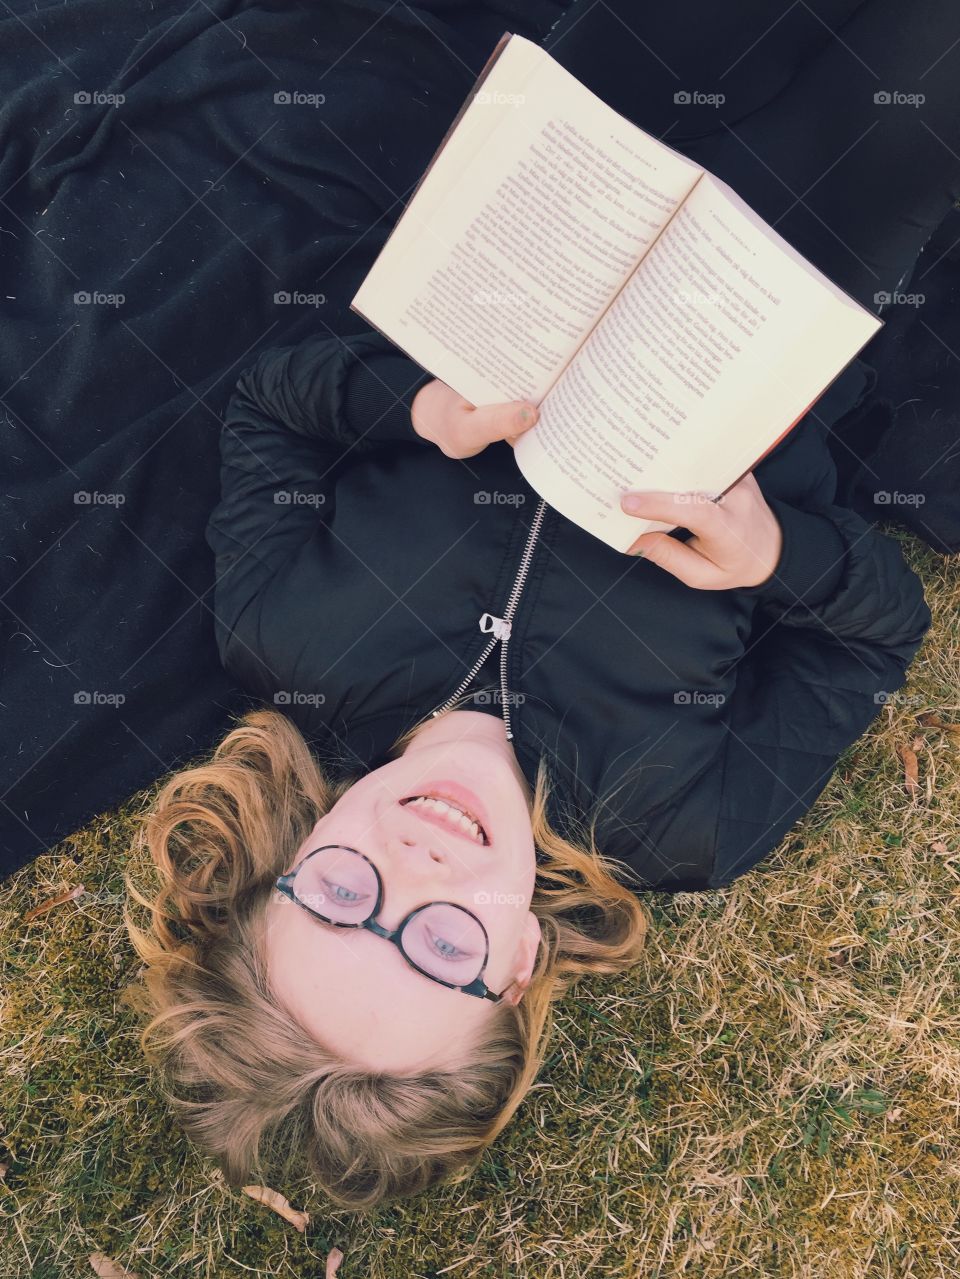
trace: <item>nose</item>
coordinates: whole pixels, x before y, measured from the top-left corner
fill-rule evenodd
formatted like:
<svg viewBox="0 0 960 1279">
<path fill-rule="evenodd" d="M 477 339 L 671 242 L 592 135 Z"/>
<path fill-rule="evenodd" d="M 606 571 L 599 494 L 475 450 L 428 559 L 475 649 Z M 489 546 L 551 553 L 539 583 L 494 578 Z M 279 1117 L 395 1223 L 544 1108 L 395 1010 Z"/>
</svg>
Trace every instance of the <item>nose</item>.
<svg viewBox="0 0 960 1279">
<path fill-rule="evenodd" d="M 430 901 L 444 898 L 449 891 L 448 882 L 450 871 L 449 858 L 427 828 L 422 832 L 416 832 L 409 820 L 404 821 L 401 807 L 399 821 L 396 815 L 382 814 L 376 823 L 375 829 L 368 833 L 371 857 L 377 862 L 383 884 L 382 924 L 395 928 L 410 911 Z"/>
<path fill-rule="evenodd" d="M 450 858 L 442 843 L 443 832 L 418 819 L 415 813 L 407 810 L 395 800 L 380 811 L 376 825 L 389 860 L 398 864 L 398 868 L 404 875 L 417 875 L 421 870 L 434 875 L 437 866 L 445 864 Z"/>
<path fill-rule="evenodd" d="M 427 841 L 420 841 L 408 835 L 399 835 L 388 841 L 397 845 L 397 857 L 418 853 L 434 864 L 443 864 L 447 859 L 442 849 Z"/>
</svg>

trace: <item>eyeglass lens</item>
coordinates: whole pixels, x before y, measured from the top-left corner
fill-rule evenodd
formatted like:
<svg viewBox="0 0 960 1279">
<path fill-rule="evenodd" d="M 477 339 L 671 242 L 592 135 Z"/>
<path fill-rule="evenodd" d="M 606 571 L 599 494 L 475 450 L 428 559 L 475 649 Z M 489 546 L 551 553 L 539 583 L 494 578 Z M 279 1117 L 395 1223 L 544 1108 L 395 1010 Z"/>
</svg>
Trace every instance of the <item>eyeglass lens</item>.
<svg viewBox="0 0 960 1279">
<path fill-rule="evenodd" d="M 469 984 L 479 975 L 484 963 L 486 948 L 485 935 L 478 920 L 461 907 L 445 903 L 433 903 L 415 913 L 406 923 L 399 939 L 405 954 L 420 968 L 432 976 L 457 986 Z M 334 923 L 360 925 L 375 913 L 378 894 L 377 877 L 373 867 L 365 858 L 346 848 L 332 846 L 309 855 L 299 866 L 292 886 L 299 901 Z"/>
</svg>

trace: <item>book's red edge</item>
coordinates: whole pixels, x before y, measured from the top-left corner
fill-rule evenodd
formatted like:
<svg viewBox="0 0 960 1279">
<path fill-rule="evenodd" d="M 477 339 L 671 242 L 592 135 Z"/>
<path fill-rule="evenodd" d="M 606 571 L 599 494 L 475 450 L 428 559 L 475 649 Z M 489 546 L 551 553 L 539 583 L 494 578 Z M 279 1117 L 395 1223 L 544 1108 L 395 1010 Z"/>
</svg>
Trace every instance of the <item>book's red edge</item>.
<svg viewBox="0 0 960 1279">
<path fill-rule="evenodd" d="M 426 179 L 479 90 L 514 33 L 506 31 L 501 36 L 445 133 L 441 141 L 410 195 L 382 247 L 378 256 L 383 253 L 397 229 L 401 220 Z M 349 309 L 361 317 L 386 339 L 402 349 L 397 341 L 382 330 L 351 301 Z"/>
<path fill-rule="evenodd" d="M 862 343 L 860 348 L 854 353 L 843 367 L 824 387 L 784 431 L 730 484 L 719 494 L 718 498 L 723 496 L 754 470 L 757 465 L 775 449 L 812 409 L 829 389 L 859 356 L 867 344 L 879 333 L 885 322 L 881 317 L 873 316 L 879 323 L 879 327 Z"/>
</svg>

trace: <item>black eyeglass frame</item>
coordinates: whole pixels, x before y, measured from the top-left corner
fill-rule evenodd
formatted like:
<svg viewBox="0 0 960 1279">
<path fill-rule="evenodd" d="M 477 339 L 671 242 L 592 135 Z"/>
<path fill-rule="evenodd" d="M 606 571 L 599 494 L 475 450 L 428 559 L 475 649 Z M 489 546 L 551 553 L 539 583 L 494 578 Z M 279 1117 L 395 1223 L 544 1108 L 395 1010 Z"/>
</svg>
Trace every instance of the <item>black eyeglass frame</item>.
<svg viewBox="0 0 960 1279">
<path fill-rule="evenodd" d="M 333 927 L 352 929 L 366 929 L 396 945 L 408 965 L 429 979 L 448 988 L 497 1003 L 503 999 L 503 993 L 497 995 L 482 981 L 489 957 L 489 938 L 485 926 L 474 913 L 458 903 L 443 901 L 428 902 L 410 911 L 400 922 L 396 930 L 387 929 L 375 921 L 383 903 L 384 885 L 379 870 L 370 858 L 359 850 L 342 844 L 330 844 L 318 847 L 303 857 L 291 873 L 279 876 L 275 882 L 276 889 L 285 897 L 319 920 Z M 477 977 L 468 985 L 459 985 L 444 980 L 425 970 L 407 953 L 402 944 L 401 935 L 412 918 L 433 905 L 448 905 L 462 911 L 476 921 L 484 938 L 484 958 Z M 375 875 L 377 884 L 377 898 L 373 910 L 364 921 L 344 922 L 331 919 L 307 904 L 296 895 L 294 881 L 301 868 L 312 856 L 331 848 L 340 848 L 359 856 L 370 865 Z"/>
</svg>

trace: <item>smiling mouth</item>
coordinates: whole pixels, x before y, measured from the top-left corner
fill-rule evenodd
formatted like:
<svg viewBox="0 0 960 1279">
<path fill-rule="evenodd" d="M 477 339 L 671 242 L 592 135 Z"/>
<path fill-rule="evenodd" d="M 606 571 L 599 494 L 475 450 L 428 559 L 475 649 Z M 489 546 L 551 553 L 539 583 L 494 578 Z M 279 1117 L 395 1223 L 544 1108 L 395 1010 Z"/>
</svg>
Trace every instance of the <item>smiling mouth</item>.
<svg viewBox="0 0 960 1279">
<path fill-rule="evenodd" d="M 400 801 L 401 805 L 413 805 L 419 816 L 432 823 L 442 827 L 452 833 L 462 835 L 480 846 L 489 845 L 490 839 L 483 825 L 469 811 L 445 796 L 429 792 L 424 794 L 410 796 Z"/>
</svg>

